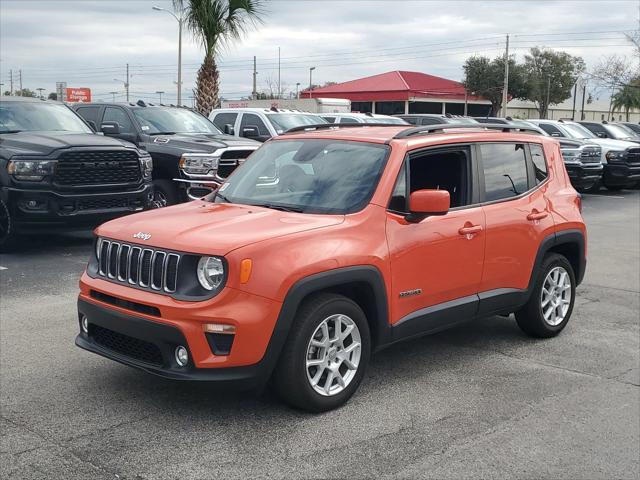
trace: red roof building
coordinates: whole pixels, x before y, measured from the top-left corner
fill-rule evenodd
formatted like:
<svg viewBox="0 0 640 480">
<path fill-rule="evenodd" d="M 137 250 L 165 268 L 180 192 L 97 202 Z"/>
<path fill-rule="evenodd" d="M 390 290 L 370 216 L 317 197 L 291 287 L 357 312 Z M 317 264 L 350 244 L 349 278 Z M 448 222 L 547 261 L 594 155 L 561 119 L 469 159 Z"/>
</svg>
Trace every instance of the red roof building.
<svg viewBox="0 0 640 480">
<path fill-rule="evenodd" d="M 468 114 L 482 116 L 487 115 L 491 103 L 480 97 L 473 96 L 467 93 L 462 83 L 439 77 L 418 72 L 392 71 L 385 73 L 301 92 L 300 98 L 344 98 L 352 101 L 352 111 L 369 112 L 383 114 L 424 113 L 448 113 L 458 115 Z"/>
</svg>

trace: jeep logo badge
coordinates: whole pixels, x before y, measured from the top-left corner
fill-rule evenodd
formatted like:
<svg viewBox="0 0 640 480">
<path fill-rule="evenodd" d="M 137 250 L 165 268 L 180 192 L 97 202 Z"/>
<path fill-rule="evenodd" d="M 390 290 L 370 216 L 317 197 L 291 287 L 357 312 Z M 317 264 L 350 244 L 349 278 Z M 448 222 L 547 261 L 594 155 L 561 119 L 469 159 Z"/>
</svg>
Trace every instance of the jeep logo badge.
<svg viewBox="0 0 640 480">
<path fill-rule="evenodd" d="M 134 238 L 142 240 L 146 240 L 145 241 L 151 238 L 151 234 L 146 233 L 142 232 L 138 232 L 132 236 Z"/>
</svg>

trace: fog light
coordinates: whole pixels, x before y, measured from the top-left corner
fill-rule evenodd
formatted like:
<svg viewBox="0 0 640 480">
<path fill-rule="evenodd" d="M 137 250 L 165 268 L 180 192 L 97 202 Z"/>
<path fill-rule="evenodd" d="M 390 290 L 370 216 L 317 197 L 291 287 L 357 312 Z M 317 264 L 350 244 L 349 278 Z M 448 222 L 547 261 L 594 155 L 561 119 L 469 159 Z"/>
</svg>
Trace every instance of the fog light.
<svg viewBox="0 0 640 480">
<path fill-rule="evenodd" d="M 88 317 L 84 315 L 83 314 L 81 321 L 81 325 L 82 331 L 86 334 L 88 334 Z"/>
<path fill-rule="evenodd" d="M 181 367 L 187 366 L 189 358 L 188 357 L 188 353 L 186 348 L 182 346 L 178 346 L 175 350 L 175 357 L 177 364 Z"/>
</svg>

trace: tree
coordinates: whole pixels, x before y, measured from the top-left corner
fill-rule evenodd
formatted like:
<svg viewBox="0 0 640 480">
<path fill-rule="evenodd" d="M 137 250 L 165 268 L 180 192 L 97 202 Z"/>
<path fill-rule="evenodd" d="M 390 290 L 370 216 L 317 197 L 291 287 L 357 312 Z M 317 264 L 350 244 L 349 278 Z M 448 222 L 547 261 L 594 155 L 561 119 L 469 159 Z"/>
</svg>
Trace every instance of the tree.
<svg viewBox="0 0 640 480">
<path fill-rule="evenodd" d="M 55 92 L 51 92 L 50 94 L 49 92 L 48 99 L 51 100 L 57 100 L 57 93 Z"/>
<path fill-rule="evenodd" d="M 557 52 L 533 47 L 525 58 L 523 69 L 525 80 L 525 89 L 520 98 L 534 102 L 541 118 L 546 118 L 549 106 L 560 103 L 571 97 L 573 87 L 578 77 L 585 70 L 585 64 L 581 57 L 576 57 L 564 52 Z"/>
<path fill-rule="evenodd" d="M 37 96 L 35 92 L 27 88 L 24 88 L 20 90 L 16 90 L 13 94 L 17 96 L 30 97 L 35 97 Z"/>
<path fill-rule="evenodd" d="M 640 76 L 631 81 L 628 85 L 626 85 L 612 96 L 612 112 L 616 110 L 625 110 L 626 121 L 629 121 L 629 114 L 631 109 L 640 109 Z"/>
<path fill-rule="evenodd" d="M 184 12 L 186 22 L 193 35 L 203 46 L 205 53 L 203 62 L 198 72 L 197 77 L 195 94 L 196 108 L 202 114 L 208 116 L 212 109 L 219 106 L 219 73 L 216 63 L 216 57 L 224 46 L 235 40 L 239 40 L 247 27 L 260 21 L 263 11 L 263 0 L 189 0 L 185 7 L 185 0 L 174 0 L 174 5 L 177 10 Z"/>
<path fill-rule="evenodd" d="M 504 79 L 504 57 L 498 57 L 492 60 L 487 57 L 481 56 L 474 56 L 467 59 L 463 67 L 465 75 L 463 82 L 465 88 L 468 93 L 484 97 L 491 102 L 491 109 L 490 116 L 496 116 L 502 107 Z M 516 64 L 515 59 L 509 58 L 509 74 L 508 93 L 510 97 L 518 97 L 523 94 L 524 83 L 522 73 L 522 67 Z"/>
<path fill-rule="evenodd" d="M 610 97 L 609 115 L 613 110 L 613 98 L 616 91 L 630 84 L 631 80 L 639 75 L 640 71 L 636 65 L 636 62 L 629 61 L 626 57 L 615 55 L 604 56 L 594 68 L 590 75 L 598 83 L 600 87 L 605 89 Z"/>
</svg>

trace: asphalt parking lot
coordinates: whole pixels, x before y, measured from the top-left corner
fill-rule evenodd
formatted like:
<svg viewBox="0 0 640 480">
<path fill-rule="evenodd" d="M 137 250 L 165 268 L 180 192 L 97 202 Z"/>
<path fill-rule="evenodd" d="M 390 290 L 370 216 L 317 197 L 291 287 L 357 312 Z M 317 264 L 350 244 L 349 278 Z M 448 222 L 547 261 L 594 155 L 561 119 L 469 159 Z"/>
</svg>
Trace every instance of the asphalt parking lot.
<svg viewBox="0 0 640 480">
<path fill-rule="evenodd" d="M 0 257 L 0 360 L 1 419 L 0 478 L 36 479 L 295 478 L 640 478 L 640 190 L 584 196 L 584 213 L 589 231 L 588 272 L 579 290 L 572 320 L 559 338 L 535 341 L 522 335 L 512 318 L 496 317 L 389 348 L 375 356 L 360 390 L 343 409 L 316 416 L 289 409 L 268 392 L 259 398 L 216 391 L 207 385 L 176 383 L 151 376 L 75 348 L 77 282 L 91 247 L 90 234 L 39 237 L 25 243 L 20 253 Z"/>
</svg>

